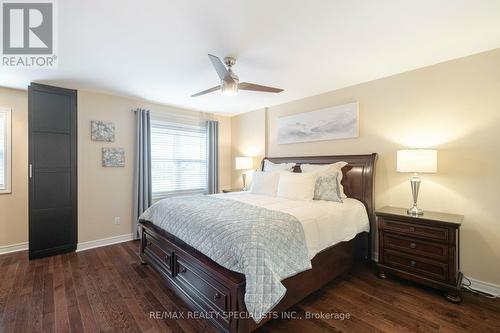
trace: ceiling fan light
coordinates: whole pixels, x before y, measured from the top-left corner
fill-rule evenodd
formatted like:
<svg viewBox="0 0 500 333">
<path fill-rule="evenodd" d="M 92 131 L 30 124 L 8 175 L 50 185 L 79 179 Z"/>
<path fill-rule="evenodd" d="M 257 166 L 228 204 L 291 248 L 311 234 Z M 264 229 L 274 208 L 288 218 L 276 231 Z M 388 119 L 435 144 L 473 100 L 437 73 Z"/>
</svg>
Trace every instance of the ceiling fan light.
<svg viewBox="0 0 500 333">
<path fill-rule="evenodd" d="M 238 91 L 238 82 L 229 82 L 223 81 L 221 84 L 221 88 L 223 95 L 228 96 L 233 96 L 237 95 Z"/>
<path fill-rule="evenodd" d="M 228 96 L 235 96 L 237 95 L 237 91 L 231 90 L 224 90 L 222 91 L 223 95 Z"/>
</svg>

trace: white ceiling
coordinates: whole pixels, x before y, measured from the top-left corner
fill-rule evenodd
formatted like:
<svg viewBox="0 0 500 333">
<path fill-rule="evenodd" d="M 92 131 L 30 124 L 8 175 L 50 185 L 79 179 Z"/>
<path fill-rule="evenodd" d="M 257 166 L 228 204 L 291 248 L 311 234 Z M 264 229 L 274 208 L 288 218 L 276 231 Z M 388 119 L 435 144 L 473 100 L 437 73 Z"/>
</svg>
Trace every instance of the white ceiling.
<svg viewBox="0 0 500 333">
<path fill-rule="evenodd" d="M 187 0 L 183 1 L 161 0 L 59 0 L 58 4 L 59 20 L 59 66 L 57 70 L 17 70 L 0 68 L 0 86 L 24 88 L 32 81 L 40 81 L 72 88 L 94 90 L 135 97 L 156 102 L 211 112 L 238 113 L 281 103 L 464 56 L 500 47 L 500 0 L 424 0 L 412 1 L 390 0 L 307 0 Z M 278 87 L 285 89 L 281 94 L 271 94 L 242 91 L 235 97 L 222 96 L 219 92 L 191 99 L 191 94 L 219 84 L 218 78 L 207 57 L 208 52 L 222 57 L 230 55 L 238 59 L 234 70 L 243 81 Z"/>
</svg>

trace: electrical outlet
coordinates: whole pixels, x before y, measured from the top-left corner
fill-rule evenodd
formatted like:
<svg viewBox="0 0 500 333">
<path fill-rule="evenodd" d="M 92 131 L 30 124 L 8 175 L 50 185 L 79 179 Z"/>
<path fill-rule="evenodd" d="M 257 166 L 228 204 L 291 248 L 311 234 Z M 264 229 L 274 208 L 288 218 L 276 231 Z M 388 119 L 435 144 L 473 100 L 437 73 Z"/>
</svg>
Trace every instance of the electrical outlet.
<svg viewBox="0 0 500 333">
<path fill-rule="evenodd" d="M 121 224 L 121 218 L 119 217 L 115 217 L 114 220 L 114 224 L 117 225 Z"/>
</svg>

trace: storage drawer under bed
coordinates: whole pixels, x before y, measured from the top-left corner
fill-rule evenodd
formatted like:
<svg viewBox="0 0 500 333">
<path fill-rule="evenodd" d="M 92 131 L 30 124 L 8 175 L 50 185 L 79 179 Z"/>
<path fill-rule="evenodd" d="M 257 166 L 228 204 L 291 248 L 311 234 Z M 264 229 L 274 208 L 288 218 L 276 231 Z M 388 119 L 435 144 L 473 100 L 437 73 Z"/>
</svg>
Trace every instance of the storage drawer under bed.
<svg viewBox="0 0 500 333">
<path fill-rule="evenodd" d="M 143 232 L 143 240 L 142 238 L 143 245 L 142 254 L 155 262 L 163 272 L 165 274 L 173 277 L 175 273 L 174 268 L 174 255 L 173 250 L 168 247 L 165 243 L 158 239 L 154 236 L 146 232 Z"/>
<path fill-rule="evenodd" d="M 190 265 L 180 257 L 175 255 L 176 274 L 174 279 L 177 286 L 199 307 L 202 312 L 206 312 L 209 316 L 213 316 L 213 320 L 225 327 L 229 327 L 232 319 L 227 316 L 230 309 L 230 290 L 216 281 L 213 277 Z"/>
<path fill-rule="evenodd" d="M 235 295 L 231 296 L 231 288 L 225 286 L 217 281 L 217 277 L 211 275 L 207 272 L 202 271 L 201 267 L 194 263 L 189 262 L 182 257 L 182 251 L 174 251 L 175 247 L 169 246 L 169 243 L 164 241 L 153 233 L 143 230 L 141 255 L 144 261 L 149 262 L 162 274 L 169 280 L 173 287 L 177 288 L 189 302 L 195 304 L 196 308 L 200 315 L 204 317 L 209 316 L 209 320 L 213 322 L 224 331 L 229 331 L 232 323 L 234 319 L 229 316 L 229 312 L 231 309 L 231 300 Z"/>
</svg>

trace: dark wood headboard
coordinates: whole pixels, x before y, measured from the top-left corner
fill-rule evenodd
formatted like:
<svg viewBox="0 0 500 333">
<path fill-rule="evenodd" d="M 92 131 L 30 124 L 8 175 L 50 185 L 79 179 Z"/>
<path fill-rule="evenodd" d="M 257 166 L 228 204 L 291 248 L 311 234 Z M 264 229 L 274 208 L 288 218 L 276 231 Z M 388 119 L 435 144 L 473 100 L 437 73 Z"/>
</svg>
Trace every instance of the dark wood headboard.
<svg viewBox="0 0 500 333">
<path fill-rule="evenodd" d="M 294 172 L 300 172 L 300 164 L 329 164 L 337 162 L 344 161 L 348 163 L 342 170 L 343 174 L 342 184 L 346 195 L 351 198 L 355 198 L 365 204 L 370 222 L 370 229 L 375 231 L 374 196 L 375 164 L 377 159 L 377 153 L 371 153 L 373 154 L 355 155 L 319 156 L 295 157 L 265 157 L 262 162 L 261 169 L 262 171 L 266 159 L 274 163 L 297 163 Z"/>
</svg>

